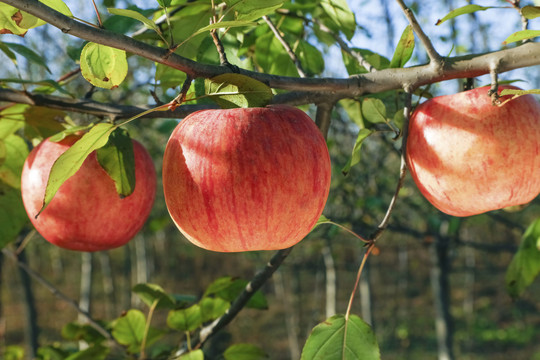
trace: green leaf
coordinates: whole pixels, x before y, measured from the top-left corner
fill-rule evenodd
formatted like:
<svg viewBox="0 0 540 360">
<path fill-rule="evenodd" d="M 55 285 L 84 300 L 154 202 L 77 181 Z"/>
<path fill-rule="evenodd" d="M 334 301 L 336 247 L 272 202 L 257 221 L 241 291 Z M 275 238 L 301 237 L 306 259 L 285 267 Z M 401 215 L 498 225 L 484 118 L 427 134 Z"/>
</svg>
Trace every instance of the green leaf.
<svg viewBox="0 0 540 360">
<path fill-rule="evenodd" d="M 155 79 L 160 85 L 164 91 L 168 89 L 177 87 L 182 86 L 187 77 L 185 73 L 179 70 L 171 68 L 172 67 L 157 63 L 156 66 Z"/>
<path fill-rule="evenodd" d="M 523 30 L 514 33 L 507 37 L 503 44 L 504 45 L 511 43 L 534 38 L 540 36 L 540 30 Z"/>
<path fill-rule="evenodd" d="M 117 126 L 106 123 L 100 123 L 93 127 L 89 132 L 84 135 L 58 158 L 52 166 L 47 185 L 45 195 L 43 206 L 38 215 L 43 211 L 50 202 L 62 184 L 69 178 L 76 173 L 90 153 L 106 144 L 110 135 Z"/>
<path fill-rule="evenodd" d="M 256 20 L 260 18 L 265 15 L 272 13 L 283 5 L 283 0 L 265 0 L 261 1 L 247 0 L 225 0 L 227 7 L 235 11 L 237 20 L 251 21 Z"/>
<path fill-rule="evenodd" d="M 37 359 L 56 360 L 64 360 L 70 353 L 66 350 L 61 348 L 59 344 L 53 344 L 55 345 L 42 346 L 38 348 L 37 353 L 38 356 Z"/>
<path fill-rule="evenodd" d="M 0 111 L 0 139 L 3 139 L 12 134 L 23 127 L 25 123 L 25 111 L 28 109 L 29 105 L 19 104 L 14 104 L 16 105 L 9 106 Z"/>
<path fill-rule="evenodd" d="M 366 360 L 380 360 L 380 351 L 374 334 L 369 325 L 356 315 L 350 315 L 348 320 L 342 315 L 336 315 L 314 327 L 304 346 L 301 356 L 301 360 L 355 360 L 359 359 Z"/>
<path fill-rule="evenodd" d="M 175 305 L 176 301 L 168 294 L 165 291 L 162 287 L 156 284 L 146 283 L 142 283 L 134 286 L 132 291 L 137 294 L 142 301 L 149 306 L 151 306 L 157 301 L 156 309 L 173 309 Z"/>
<path fill-rule="evenodd" d="M 380 70 L 388 68 L 390 64 L 390 60 L 383 56 L 366 49 L 357 48 L 353 48 L 352 51 L 361 55 L 363 59 L 377 70 Z M 360 65 L 357 59 L 353 56 L 347 52 L 342 51 L 342 55 L 345 66 L 349 75 L 359 74 L 363 73 L 367 73 L 368 71 L 364 66 Z"/>
<path fill-rule="evenodd" d="M 479 11 L 484 11 L 488 9 L 494 8 L 496 7 L 488 7 L 477 5 L 465 5 L 465 6 L 455 9 L 450 12 L 444 17 L 436 22 L 436 25 L 440 25 L 442 23 L 446 21 L 454 18 L 461 15 L 473 13 Z"/>
<path fill-rule="evenodd" d="M 506 285 L 508 293 L 514 298 L 519 297 L 534 280 L 540 272 L 540 217 L 529 226 L 522 237 L 520 246 L 517 252 L 514 256 L 506 272 Z"/>
<path fill-rule="evenodd" d="M 13 134 L 0 141 L 0 181 L 16 189 L 20 189 L 21 174 L 24 162 L 29 153 L 27 144 L 24 139 L 17 135 Z"/>
<path fill-rule="evenodd" d="M 28 217 L 24 208 L 20 190 L 12 187 L 0 181 L 0 248 L 4 247 L 9 243 L 15 240 L 16 237 L 20 232 L 28 221 Z"/>
<path fill-rule="evenodd" d="M 96 153 L 98 161 L 103 168 L 115 183 L 116 190 L 120 197 L 126 197 L 132 194 L 135 188 L 135 161 L 133 149 L 133 143 L 127 131 L 118 127 L 110 134 L 109 139 L 106 145 L 98 149 Z"/>
<path fill-rule="evenodd" d="M 371 130 L 365 129 L 360 129 L 358 136 L 353 149 L 351 157 L 346 164 L 342 170 L 343 175 L 347 175 L 352 167 L 360 162 L 361 156 L 361 147 L 365 139 L 370 136 L 373 132 Z"/>
<path fill-rule="evenodd" d="M 238 20 L 233 21 L 223 21 L 211 24 L 198 29 L 185 40 L 183 41 L 185 42 L 200 34 L 214 29 L 225 28 L 241 27 L 248 26 L 255 26 L 258 24 L 252 21 Z"/>
<path fill-rule="evenodd" d="M 181 355 L 178 359 L 181 360 L 204 360 L 204 354 L 202 350 L 198 349 L 190 352 L 186 354 Z"/>
<path fill-rule="evenodd" d="M 61 333 L 63 338 L 67 340 L 77 341 L 82 340 L 90 344 L 99 343 L 106 340 L 106 338 L 94 328 L 88 324 L 80 324 L 75 322 L 71 322 L 63 326 Z"/>
<path fill-rule="evenodd" d="M 320 225 L 325 224 L 332 223 L 332 221 L 325 216 L 323 215 L 321 215 L 317 221 L 314 227 L 314 228 Z"/>
<path fill-rule="evenodd" d="M 25 46 L 20 44 L 7 42 L 3 42 L 3 44 L 13 51 L 19 54 L 27 59 L 28 61 L 38 65 L 46 69 L 50 73 L 51 71 L 47 65 L 46 61 L 43 57 L 32 50 Z"/>
<path fill-rule="evenodd" d="M 259 360 L 268 358 L 268 354 L 258 346 L 250 344 L 233 344 L 227 348 L 223 354 L 224 360 Z"/>
<path fill-rule="evenodd" d="M 5 348 L 3 356 L 4 356 L 4 360 L 23 360 L 25 359 L 24 352 L 24 348 L 20 346 L 16 345 L 10 345 Z"/>
<path fill-rule="evenodd" d="M 0 4 L 0 34 L 13 34 L 23 36 L 26 34 L 27 30 L 47 23 L 45 21 L 18 9 L 5 4 Z M 61 0 L 41 0 L 42 3 L 63 14 L 69 17 L 73 17 L 73 15 L 65 3 Z"/>
<path fill-rule="evenodd" d="M 222 316 L 228 310 L 230 306 L 230 302 L 218 297 L 217 298 L 207 297 L 203 297 L 199 303 L 201 313 L 202 323 L 209 321 L 214 320 Z"/>
<path fill-rule="evenodd" d="M 227 277 L 222 277 L 214 281 L 206 290 L 203 297 L 212 296 L 217 296 L 227 301 L 232 302 L 245 288 L 248 285 L 249 281 L 243 279 L 239 279 L 226 276 Z M 256 291 L 246 305 L 247 308 L 262 309 L 268 309 L 268 304 L 266 298 L 261 291 Z"/>
<path fill-rule="evenodd" d="M 127 313 L 118 319 L 113 323 L 112 332 L 113 337 L 121 344 L 127 346 L 130 353 L 137 353 L 140 349 L 141 344 L 144 336 L 146 325 L 146 319 L 144 314 L 140 310 L 134 309 L 130 309 Z"/>
<path fill-rule="evenodd" d="M 169 7 L 171 4 L 171 0 L 157 0 L 158 4 L 162 7 Z"/>
<path fill-rule="evenodd" d="M 106 360 L 107 356 L 111 349 L 100 344 L 99 345 L 95 345 L 87 348 L 81 351 L 79 351 L 65 358 L 64 360 Z"/>
<path fill-rule="evenodd" d="M 108 12 L 114 15 L 117 15 L 126 17 L 131 18 L 137 20 L 141 22 L 147 27 L 157 32 L 161 32 L 158 26 L 151 20 L 147 18 L 139 12 L 133 10 L 125 9 L 111 8 L 107 8 Z"/>
<path fill-rule="evenodd" d="M 24 114 L 26 126 L 25 129 L 25 136 L 28 138 L 38 138 L 42 139 L 47 138 L 65 130 L 64 121 L 66 115 L 63 111 L 39 106 L 32 106 L 27 108 Z"/>
<path fill-rule="evenodd" d="M 12 34 L 22 36 L 27 32 L 27 29 L 21 28 L 18 24 L 22 21 L 23 17 L 22 13 L 18 9 L 4 3 L 0 3 L 0 34 Z M 25 13 L 23 13 L 26 15 L 31 16 Z"/>
<path fill-rule="evenodd" d="M 355 124 L 359 126 L 359 128 L 364 128 L 365 126 L 364 120 L 362 114 L 361 108 L 361 104 L 358 100 L 352 99 L 343 99 L 339 101 L 341 105 L 346 112 L 350 120 L 352 120 Z"/>
<path fill-rule="evenodd" d="M 521 15 L 526 18 L 529 19 L 534 19 L 538 17 L 540 17 L 540 6 L 528 6 L 530 5 L 522 7 L 521 10 Z"/>
<path fill-rule="evenodd" d="M 128 70 L 128 65 L 125 51 L 98 44 L 94 43 L 87 43 L 84 47 L 81 53 L 80 63 L 81 65 L 81 72 L 85 79 L 95 86 L 108 89 L 118 87 L 126 77 Z"/>
<path fill-rule="evenodd" d="M 304 70 L 308 73 L 309 76 L 317 75 L 323 72 L 325 64 L 323 57 L 320 51 L 315 47 L 304 40 L 301 40 L 297 46 L 296 53 Z"/>
<path fill-rule="evenodd" d="M 3 42 L 0 42 L 0 50 L 15 64 L 17 64 L 17 59 L 15 53 L 8 48 L 10 47 L 6 46 Z"/>
<path fill-rule="evenodd" d="M 167 318 L 167 325 L 171 328 L 176 330 L 185 332 L 186 331 L 190 332 L 195 330 L 200 327 L 203 323 L 202 318 L 201 309 L 199 304 L 195 304 L 185 309 L 173 310 L 170 311 Z"/>
<path fill-rule="evenodd" d="M 408 25 L 403 32 L 400 39 L 398 43 L 389 67 L 392 68 L 402 68 L 410 59 L 412 55 L 415 46 L 415 42 L 414 33 L 411 25 Z"/>
<path fill-rule="evenodd" d="M 71 96 L 72 95 L 68 92 L 59 84 L 56 81 L 48 79 L 36 81 L 20 79 L 16 78 L 3 78 L 5 79 L 0 79 L 0 83 L 15 83 L 24 84 L 41 85 L 41 86 L 50 88 L 58 91 L 64 94 Z"/>
<path fill-rule="evenodd" d="M 346 0 L 321 0 L 320 4 L 325 12 L 347 37 L 350 41 L 356 30 L 356 22 L 354 13 L 350 9 L 348 5 Z"/>
<path fill-rule="evenodd" d="M 264 107 L 269 103 L 273 96 L 271 89 L 263 83 L 244 75 L 227 73 L 206 80 L 205 83 L 206 94 L 223 108 L 250 107 Z"/>
<path fill-rule="evenodd" d="M 386 107 L 383 101 L 379 99 L 375 98 L 365 98 L 362 102 L 362 114 L 363 118 L 373 124 L 378 123 L 387 123 L 388 121 L 386 114 Z"/>
</svg>

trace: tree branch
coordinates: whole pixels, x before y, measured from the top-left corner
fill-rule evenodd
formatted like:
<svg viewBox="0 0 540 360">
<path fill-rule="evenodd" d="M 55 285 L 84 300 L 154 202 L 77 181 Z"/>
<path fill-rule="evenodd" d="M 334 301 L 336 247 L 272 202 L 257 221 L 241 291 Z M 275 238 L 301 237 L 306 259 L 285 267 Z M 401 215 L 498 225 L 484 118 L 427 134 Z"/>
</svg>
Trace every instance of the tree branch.
<svg viewBox="0 0 540 360">
<path fill-rule="evenodd" d="M 89 114 L 97 116 L 110 117 L 114 119 L 123 118 L 128 118 L 139 114 L 152 108 L 152 106 L 131 106 L 121 105 L 114 103 L 102 103 L 86 99 L 72 99 L 72 98 L 41 94 L 31 94 L 26 92 L 0 88 L 0 101 L 46 107 L 65 111 Z M 206 104 L 204 105 L 185 105 L 179 106 L 176 110 L 160 111 L 151 112 L 143 116 L 143 118 L 183 118 L 193 112 L 204 109 L 217 108 L 218 105 Z"/>
<path fill-rule="evenodd" d="M 400 69 L 387 69 L 371 73 L 357 75 L 351 78 L 299 78 L 266 74 L 240 69 L 240 73 L 265 83 L 271 87 L 293 91 L 316 92 L 324 92 L 337 98 L 357 97 L 367 93 L 375 93 L 399 89 L 408 86 L 413 89 L 423 85 L 451 79 L 475 77 L 490 73 L 490 63 L 499 62 L 499 73 L 511 70 L 540 64 L 540 43 L 527 43 L 518 47 L 484 54 L 446 58 L 442 66 L 424 65 Z M 208 78 L 231 71 L 229 68 L 217 65 L 201 64 L 173 53 L 166 49 L 150 45 L 120 34 L 86 25 L 61 14 L 55 11 L 36 0 L 0 0 L 2 2 L 23 10 L 49 23 L 67 33 L 85 40 L 120 49 L 185 72 L 194 78 L 203 77 Z"/>
<path fill-rule="evenodd" d="M 80 308 L 76 302 L 60 291 L 39 274 L 33 270 L 24 263 L 20 261 L 15 253 L 5 248 L 2 249 L 2 253 L 12 260 L 23 270 L 30 276 L 44 286 L 54 295 L 74 308 L 79 314 L 83 316 L 88 323 L 92 327 L 108 340 L 119 346 L 120 346 L 108 331 L 92 318 L 87 312 Z"/>
<path fill-rule="evenodd" d="M 202 328 L 199 334 L 199 338 L 191 342 L 191 348 L 197 348 L 201 346 L 220 330 L 230 323 L 246 305 L 249 300 L 255 293 L 258 290 L 270 279 L 273 274 L 279 267 L 292 250 L 293 246 L 289 248 L 277 251 L 263 269 L 260 270 L 246 286 L 243 292 L 235 299 L 226 313 L 206 327 Z M 188 349 L 181 349 L 175 356 L 179 356 L 184 353 Z"/>
</svg>

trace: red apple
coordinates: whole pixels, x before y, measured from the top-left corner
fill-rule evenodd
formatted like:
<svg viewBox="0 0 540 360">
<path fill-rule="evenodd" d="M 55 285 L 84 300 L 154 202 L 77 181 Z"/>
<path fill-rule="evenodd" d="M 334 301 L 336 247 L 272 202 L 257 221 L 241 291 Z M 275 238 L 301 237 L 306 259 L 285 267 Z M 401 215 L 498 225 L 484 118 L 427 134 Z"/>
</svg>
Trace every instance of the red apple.
<svg viewBox="0 0 540 360">
<path fill-rule="evenodd" d="M 421 192 L 436 208 L 448 214 L 458 216 L 469 216 L 507 207 L 528 203 L 540 193 L 540 105 L 532 95 L 524 95 L 501 106 L 492 105 L 491 99 L 488 95 L 488 86 L 450 95 L 436 97 L 421 104 L 414 112 L 410 120 L 406 152 L 406 160 L 413 178 Z M 512 86 L 499 86 L 500 90 L 507 88 L 518 89 Z"/>
<path fill-rule="evenodd" d="M 29 217 L 37 231 L 49 242 L 66 249 L 90 252 L 115 248 L 126 244 L 143 226 L 151 210 L 155 196 L 156 186 L 156 175 L 152 159 L 146 150 L 140 143 L 133 141 L 135 164 L 135 173 L 136 185 L 132 194 L 122 199 L 118 194 L 113 181 L 100 165 L 94 152 L 90 154 L 78 171 L 63 184 L 44 211 L 36 218 L 43 204 L 45 190 L 51 168 L 56 159 L 70 147 L 79 137 L 71 136 L 57 143 L 45 140 L 32 150 L 25 162 L 22 174 L 21 187 L 23 202 Z"/>
<path fill-rule="evenodd" d="M 170 215 L 182 233 L 193 243 L 203 248 L 215 251 L 227 252 L 282 249 L 296 244 L 308 234 L 319 218 L 325 205 L 329 191 L 331 173 L 329 153 L 324 138 L 312 120 L 302 111 L 289 106 L 270 106 L 263 108 L 243 108 L 199 111 L 188 116 L 176 127 L 167 144 L 163 164 L 163 180 L 165 199 Z"/>
</svg>

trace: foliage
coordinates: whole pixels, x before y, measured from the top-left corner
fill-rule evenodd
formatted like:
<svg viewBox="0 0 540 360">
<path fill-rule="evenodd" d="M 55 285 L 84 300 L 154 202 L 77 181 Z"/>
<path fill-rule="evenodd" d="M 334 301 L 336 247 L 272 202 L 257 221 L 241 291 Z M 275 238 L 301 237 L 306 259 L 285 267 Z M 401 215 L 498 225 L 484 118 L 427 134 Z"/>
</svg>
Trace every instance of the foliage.
<svg viewBox="0 0 540 360">
<path fill-rule="evenodd" d="M 470 53 L 468 59 L 445 57 L 429 51 L 433 44 L 421 36 L 421 29 L 413 18 L 403 30 L 389 58 L 378 50 L 351 46 L 362 29 L 360 14 L 352 11 L 352 2 L 344 0 L 231 0 L 219 1 L 161 0 L 146 3 L 144 10 L 126 1 L 104 0 L 96 15 L 99 24 L 88 24 L 89 13 L 74 14 L 63 0 L 28 0 L 26 9 L 15 0 L 1 0 L 0 9 L 0 50 L 17 71 L 0 75 L 0 99 L 6 103 L 0 110 L 0 246 L 8 250 L 30 230 L 20 195 L 20 175 L 29 147 L 52 135 L 56 142 L 71 134 L 82 134 L 80 140 L 57 160 L 51 172 L 42 210 L 47 206 L 62 183 L 75 173 L 89 154 L 96 150 L 100 163 L 115 182 L 119 196 L 129 196 L 135 185 L 130 136 L 151 137 L 171 133 L 181 110 L 192 111 L 218 106 L 222 108 L 264 106 L 270 103 L 287 103 L 317 110 L 317 121 L 321 129 L 330 127 L 328 143 L 334 162 L 333 200 L 327 206 L 328 215 L 340 223 L 330 229 L 319 224 L 337 224 L 323 216 L 311 235 L 331 238 L 348 225 L 358 232 L 374 229 L 371 235 L 359 238 L 369 250 L 388 225 L 388 216 L 393 211 L 400 214 L 393 227 L 419 233 L 410 223 L 420 224 L 420 238 L 440 238 L 448 219 L 430 208 L 406 185 L 395 190 L 399 165 L 396 150 L 400 151 L 413 101 L 432 96 L 432 85 L 444 80 L 470 77 L 469 67 L 476 66 L 473 76 L 493 73 L 493 62 Z M 159 285 L 151 283 L 137 284 L 132 290 L 146 307 L 128 309 L 124 314 L 109 321 L 92 324 L 69 323 L 61 330 L 65 343 L 42 346 L 36 352 L 37 359 L 101 359 L 121 357 L 203 359 L 206 336 L 212 336 L 216 324 L 244 307 L 260 312 L 270 306 L 262 290 L 251 291 L 252 281 L 224 276 L 210 283 L 200 296 L 168 293 Z M 347 310 L 315 325 L 302 350 L 302 359 L 381 359 L 376 337 L 370 325 Z M 529 214 L 518 221 L 532 223 L 523 234 L 520 247 L 507 269 L 506 285 L 511 296 L 521 297 L 540 272 L 539 243 L 539 220 Z M 520 62 L 498 61 L 500 72 L 539 63 L 525 59 L 539 54 L 521 46 L 540 35 L 538 30 L 519 29 L 498 42 L 515 52 L 496 51 L 493 56 L 520 58 Z M 24 41 L 48 22 L 75 36 L 61 45 L 68 55 L 59 65 L 52 61 L 51 51 Z M 540 10 L 536 5 L 513 9 L 469 4 L 442 15 L 436 24 L 444 27 L 460 19 L 498 11 L 516 11 L 525 21 L 539 16 Z M 219 356 L 225 359 L 263 359 L 270 355 L 255 344 L 230 344 Z M 170 223 L 162 203 L 145 231 L 157 233 Z M 327 77 L 335 57 L 336 53 L 348 77 Z M 102 108 L 106 105 L 137 105 L 137 112 L 121 110 L 116 116 Z M 2 355 L 7 359 L 24 358 L 22 347 L 8 346 Z M 392 209 L 397 194 L 412 212 Z M 163 118 L 157 126 L 143 123 L 149 116 Z M 373 184 L 377 172 L 384 170 L 394 178 L 380 176 Z M 72 344 L 83 340 L 89 347 L 80 349 Z M 538 94 L 534 88 L 514 95 Z M 236 305 L 241 297 L 248 297 L 244 305 Z M 149 145 L 158 148 L 162 145 L 148 140 Z M 427 53 L 419 51 L 418 39 Z M 175 338 L 173 347 L 165 338 Z"/>
</svg>

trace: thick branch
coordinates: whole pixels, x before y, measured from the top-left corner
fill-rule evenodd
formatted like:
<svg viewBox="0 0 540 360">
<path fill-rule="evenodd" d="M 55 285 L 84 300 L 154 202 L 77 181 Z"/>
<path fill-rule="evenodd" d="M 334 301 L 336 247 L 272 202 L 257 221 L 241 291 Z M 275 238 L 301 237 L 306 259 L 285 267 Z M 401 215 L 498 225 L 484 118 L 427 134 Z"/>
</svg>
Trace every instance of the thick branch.
<svg viewBox="0 0 540 360">
<path fill-rule="evenodd" d="M 7 89 L 0 89 L 0 101 L 46 107 L 71 112 L 83 113 L 98 116 L 117 118 L 128 118 L 141 113 L 150 109 L 153 106 L 129 106 L 110 103 L 102 103 L 85 99 L 75 99 L 51 95 L 37 94 L 33 94 Z M 172 111 L 159 111 L 151 112 L 143 116 L 143 118 L 182 118 L 195 111 L 205 109 L 216 107 L 209 104 L 203 105 L 183 105 Z"/>
<path fill-rule="evenodd" d="M 528 43 L 515 48 L 484 54 L 450 58 L 446 58 L 442 67 L 426 65 L 403 69 L 387 69 L 372 73 L 358 75 L 352 78 L 298 78 L 265 74 L 240 69 L 240 73 L 266 83 L 271 87 L 294 91 L 325 92 L 330 96 L 338 98 L 354 97 L 369 93 L 374 93 L 403 88 L 407 86 L 413 89 L 419 86 L 450 79 L 474 77 L 490 73 L 490 64 L 499 63 L 499 73 L 511 70 L 540 64 L 540 43 Z M 2 2 L 23 10 L 55 26 L 64 32 L 82 39 L 117 48 L 183 71 L 195 78 L 200 77 L 212 77 L 232 70 L 222 66 L 202 64 L 172 53 L 167 50 L 141 42 L 126 36 L 86 25 L 63 15 L 35 0 L 0 0 Z"/>
</svg>

